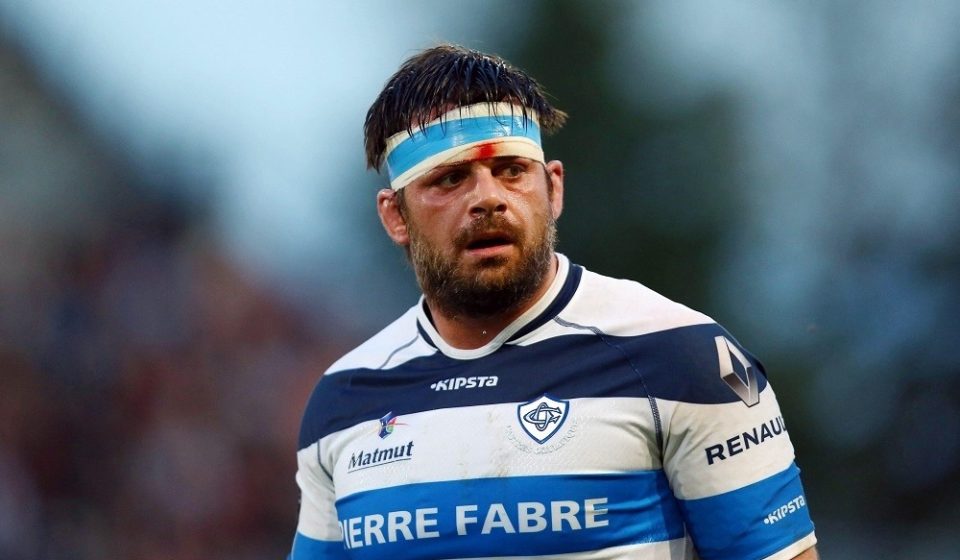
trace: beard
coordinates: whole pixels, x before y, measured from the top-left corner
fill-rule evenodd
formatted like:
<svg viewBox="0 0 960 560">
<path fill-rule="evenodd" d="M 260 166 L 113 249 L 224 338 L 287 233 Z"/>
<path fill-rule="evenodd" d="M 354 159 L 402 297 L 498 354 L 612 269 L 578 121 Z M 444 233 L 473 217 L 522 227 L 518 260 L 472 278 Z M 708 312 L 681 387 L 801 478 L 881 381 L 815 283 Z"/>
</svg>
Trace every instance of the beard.
<svg viewBox="0 0 960 560">
<path fill-rule="evenodd" d="M 454 257 L 449 256 L 422 236 L 412 224 L 407 222 L 410 237 L 409 256 L 421 288 L 427 300 L 446 315 L 457 316 L 489 317 L 523 304 L 536 294 L 549 270 L 556 242 L 556 221 L 548 211 L 545 218 L 536 222 L 532 228 L 525 231 L 511 223 L 501 215 L 487 215 L 460 231 L 454 239 Z M 476 235 L 492 230 L 507 234 L 519 251 L 519 256 L 513 264 L 507 256 L 486 257 L 475 264 L 466 264 L 460 256 L 463 250 Z"/>
</svg>

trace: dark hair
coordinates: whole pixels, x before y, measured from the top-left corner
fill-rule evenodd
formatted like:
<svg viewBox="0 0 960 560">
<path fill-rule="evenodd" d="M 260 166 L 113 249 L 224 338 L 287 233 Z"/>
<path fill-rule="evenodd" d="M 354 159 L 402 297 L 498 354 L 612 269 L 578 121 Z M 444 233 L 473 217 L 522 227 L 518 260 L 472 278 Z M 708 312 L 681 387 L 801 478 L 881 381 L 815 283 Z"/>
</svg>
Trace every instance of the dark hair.
<svg viewBox="0 0 960 560">
<path fill-rule="evenodd" d="M 547 134 L 560 130 L 568 115 L 550 105 L 542 87 L 531 77 L 499 57 L 455 45 L 444 44 L 426 50 L 406 60 L 389 80 L 368 111 L 364 125 L 365 147 L 368 168 L 381 168 L 387 138 L 405 129 L 412 133 L 414 127 L 423 128 L 426 124 L 451 108 L 479 103 L 494 103 L 509 101 L 520 105 L 526 118 L 528 109 L 537 112 L 541 129 Z"/>
</svg>

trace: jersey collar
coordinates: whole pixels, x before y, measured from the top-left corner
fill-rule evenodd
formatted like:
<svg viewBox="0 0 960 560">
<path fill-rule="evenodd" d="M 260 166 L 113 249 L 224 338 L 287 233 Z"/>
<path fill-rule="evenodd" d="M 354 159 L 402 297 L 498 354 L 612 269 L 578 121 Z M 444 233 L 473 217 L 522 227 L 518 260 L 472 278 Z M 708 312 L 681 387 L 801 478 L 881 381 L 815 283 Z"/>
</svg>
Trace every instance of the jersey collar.
<svg viewBox="0 0 960 560">
<path fill-rule="evenodd" d="M 502 346 L 530 333 L 549 321 L 563 309 L 576 291 L 582 272 L 582 268 L 571 264 L 564 255 L 557 253 L 558 267 L 557 273 L 547 291 L 529 309 L 500 332 L 497 336 L 484 346 L 474 349 L 461 349 L 455 348 L 446 343 L 436 330 L 428 314 L 425 299 L 421 296 L 417 309 L 417 327 L 424 340 L 448 357 L 466 360 L 484 357 L 494 352 Z"/>
</svg>

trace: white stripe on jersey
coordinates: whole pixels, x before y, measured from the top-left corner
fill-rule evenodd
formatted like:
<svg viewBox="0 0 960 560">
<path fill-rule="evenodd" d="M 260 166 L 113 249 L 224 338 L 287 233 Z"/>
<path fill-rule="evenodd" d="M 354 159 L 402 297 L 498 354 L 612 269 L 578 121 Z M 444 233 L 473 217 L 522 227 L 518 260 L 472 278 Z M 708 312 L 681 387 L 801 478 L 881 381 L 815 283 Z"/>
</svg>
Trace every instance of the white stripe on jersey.
<svg viewBox="0 0 960 560">
<path fill-rule="evenodd" d="M 731 491 L 781 472 L 793 462 L 794 449 L 786 432 L 775 394 L 769 383 L 761 393 L 760 402 L 751 408 L 740 401 L 722 404 L 694 404 L 656 399 L 666 427 L 664 467 L 676 496 L 681 499 L 696 499 Z"/>
<path fill-rule="evenodd" d="M 434 410 L 400 416 L 394 432 L 382 440 L 378 435 L 380 426 L 377 420 L 367 421 L 329 435 L 321 440 L 321 460 L 325 469 L 337 480 L 336 497 L 341 499 L 359 490 L 370 490 L 413 483 L 493 477 L 553 474 L 559 470 L 572 473 L 593 473 L 653 470 L 661 468 L 652 418 L 645 398 L 571 398 L 569 416 L 551 439 L 540 446 L 520 429 L 516 421 L 518 402 Z M 359 454 L 389 451 L 395 461 L 364 469 L 357 463 Z M 316 448 L 312 446 L 299 452 L 304 459 L 316 456 Z M 408 462 L 405 445 L 413 444 Z M 647 442 L 647 448 L 641 448 L 636 442 Z M 463 433 L 466 426 L 470 433 Z"/>
</svg>

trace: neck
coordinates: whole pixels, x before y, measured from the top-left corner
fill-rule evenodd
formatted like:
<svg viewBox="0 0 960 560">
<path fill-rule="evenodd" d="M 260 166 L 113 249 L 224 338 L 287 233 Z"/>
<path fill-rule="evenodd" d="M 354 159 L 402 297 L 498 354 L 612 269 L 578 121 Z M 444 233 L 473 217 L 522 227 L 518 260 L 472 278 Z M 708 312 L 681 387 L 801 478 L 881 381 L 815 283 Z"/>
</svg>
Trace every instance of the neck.
<svg viewBox="0 0 960 560">
<path fill-rule="evenodd" d="M 472 349 L 479 348 L 489 343 L 508 326 L 530 309 L 545 294 L 556 277 L 558 269 L 558 260 L 554 254 L 549 270 L 535 293 L 520 304 L 490 315 L 480 316 L 473 316 L 447 311 L 427 298 L 426 302 L 434 325 L 437 331 L 447 344 L 457 349 Z"/>
</svg>

